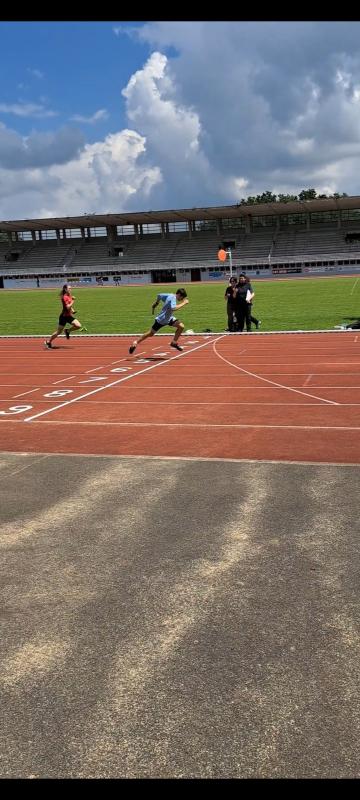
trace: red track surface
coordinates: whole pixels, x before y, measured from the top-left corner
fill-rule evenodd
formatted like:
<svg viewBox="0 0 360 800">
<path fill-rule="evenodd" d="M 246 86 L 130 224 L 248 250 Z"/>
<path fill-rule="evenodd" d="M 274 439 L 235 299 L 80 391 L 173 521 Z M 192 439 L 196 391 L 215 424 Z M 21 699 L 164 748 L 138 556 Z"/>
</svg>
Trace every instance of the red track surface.
<svg viewBox="0 0 360 800">
<path fill-rule="evenodd" d="M 169 348 L 170 337 L 155 337 L 140 345 L 135 356 L 128 356 L 129 338 L 88 338 L 58 339 L 58 350 L 46 351 L 40 339 L 0 339 L 0 449 L 4 451 L 171 456 L 347 463 L 360 463 L 360 335 L 350 333 L 320 334 L 184 337 L 185 353 L 179 354 Z"/>
</svg>

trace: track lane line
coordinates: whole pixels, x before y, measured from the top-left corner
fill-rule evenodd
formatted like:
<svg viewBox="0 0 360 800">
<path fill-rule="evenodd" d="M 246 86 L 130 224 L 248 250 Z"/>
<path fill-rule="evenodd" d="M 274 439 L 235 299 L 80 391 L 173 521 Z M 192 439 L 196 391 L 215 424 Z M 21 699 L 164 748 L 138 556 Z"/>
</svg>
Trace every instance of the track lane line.
<svg viewBox="0 0 360 800">
<path fill-rule="evenodd" d="M 128 427 L 152 427 L 209 429 L 218 428 L 225 429 L 272 429 L 281 430 L 285 429 L 294 430 L 325 430 L 330 432 L 335 431 L 360 431 L 360 426 L 356 427 L 350 426 L 332 426 L 310 425 L 290 425 L 262 424 L 212 423 L 183 423 L 171 422 L 167 423 L 161 422 L 129 422 L 107 421 L 49 420 L 40 420 L 35 424 L 70 425 L 83 425 L 99 427 L 109 426 Z"/>
<path fill-rule="evenodd" d="M 212 344 L 214 340 L 204 342 L 191 350 L 185 351 L 176 356 L 172 357 L 166 361 L 157 362 L 139 371 L 123 377 L 104 386 L 99 387 L 76 398 L 69 400 L 57 405 L 50 409 L 45 410 L 29 417 L 26 417 L 22 422 L 31 422 L 36 419 L 64 407 L 79 401 L 89 396 L 105 390 L 136 377 L 156 368 L 159 368 L 187 355 L 192 353 L 199 349 Z M 219 340 L 223 336 L 219 336 L 215 341 Z"/>
<path fill-rule="evenodd" d="M 325 403 L 338 406 L 342 404 L 329 400 L 307 393 L 297 389 L 294 389 L 267 379 L 234 364 L 224 357 L 217 351 L 216 346 L 216 339 L 213 343 L 213 350 L 216 355 L 231 366 L 253 377 L 254 377 L 283 389 L 297 393 L 314 399 L 323 401 Z"/>
</svg>

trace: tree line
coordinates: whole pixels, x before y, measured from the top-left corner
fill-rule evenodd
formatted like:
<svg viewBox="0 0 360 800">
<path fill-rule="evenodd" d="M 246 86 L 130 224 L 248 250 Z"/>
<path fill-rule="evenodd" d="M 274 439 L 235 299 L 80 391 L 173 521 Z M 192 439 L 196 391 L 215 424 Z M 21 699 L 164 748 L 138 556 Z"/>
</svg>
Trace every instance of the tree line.
<svg viewBox="0 0 360 800">
<path fill-rule="evenodd" d="M 298 195 L 292 194 L 282 194 L 280 193 L 277 195 L 268 190 L 256 196 L 248 196 L 247 198 L 243 198 L 240 202 L 236 204 L 237 206 L 253 204 L 268 203 L 287 203 L 295 201 L 302 201 L 318 199 L 336 199 L 348 197 L 347 193 L 343 193 L 341 194 L 337 192 L 329 195 L 323 194 L 317 194 L 315 189 L 310 188 L 308 189 L 303 189 Z"/>
</svg>

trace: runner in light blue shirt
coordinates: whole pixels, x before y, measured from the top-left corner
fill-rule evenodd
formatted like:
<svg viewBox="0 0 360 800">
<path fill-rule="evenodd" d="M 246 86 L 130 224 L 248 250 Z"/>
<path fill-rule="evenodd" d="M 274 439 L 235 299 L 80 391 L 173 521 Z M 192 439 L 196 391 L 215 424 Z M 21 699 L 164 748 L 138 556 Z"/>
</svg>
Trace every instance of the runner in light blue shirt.
<svg viewBox="0 0 360 800">
<path fill-rule="evenodd" d="M 173 316 L 173 312 L 178 310 L 189 303 L 185 289 L 177 289 L 176 294 L 170 293 L 161 293 L 157 295 L 157 299 L 152 306 L 152 313 L 161 301 L 163 304 L 161 311 L 156 317 L 153 326 L 137 340 L 135 340 L 129 349 L 129 353 L 133 354 L 138 344 L 153 335 L 163 327 L 168 325 L 177 328 L 173 339 L 169 345 L 180 351 L 184 349 L 178 344 L 178 340 L 184 329 L 185 325 Z"/>
</svg>

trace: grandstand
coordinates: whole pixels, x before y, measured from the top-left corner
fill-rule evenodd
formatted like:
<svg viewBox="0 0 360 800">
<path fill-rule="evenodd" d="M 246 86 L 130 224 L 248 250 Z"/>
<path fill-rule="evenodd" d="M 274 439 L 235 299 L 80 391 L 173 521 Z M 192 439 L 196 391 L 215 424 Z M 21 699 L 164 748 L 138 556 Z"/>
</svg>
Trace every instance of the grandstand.
<svg viewBox="0 0 360 800">
<path fill-rule="evenodd" d="M 51 285 L 63 278 L 95 284 L 101 280 L 115 283 L 217 280 L 224 278 L 230 267 L 216 260 L 219 246 L 231 249 L 233 268 L 244 269 L 259 277 L 283 274 L 360 272 L 360 196 L 335 198 L 318 198 L 313 200 L 234 205 L 230 206 L 56 218 L 17 220 L 0 222 L 0 287 L 11 288 L 22 286 Z"/>
</svg>

